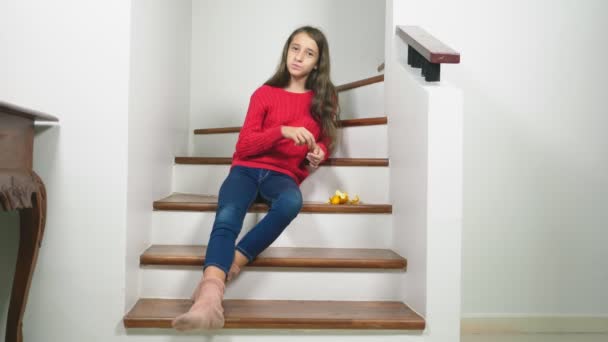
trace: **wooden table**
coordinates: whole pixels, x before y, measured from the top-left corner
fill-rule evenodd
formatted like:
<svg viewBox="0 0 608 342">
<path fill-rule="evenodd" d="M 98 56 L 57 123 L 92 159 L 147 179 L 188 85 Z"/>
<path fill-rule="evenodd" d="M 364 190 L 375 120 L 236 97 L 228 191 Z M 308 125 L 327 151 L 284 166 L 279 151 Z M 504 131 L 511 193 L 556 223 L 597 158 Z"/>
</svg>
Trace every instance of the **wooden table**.
<svg viewBox="0 0 608 342">
<path fill-rule="evenodd" d="M 17 262 L 8 313 L 5 342 L 23 342 L 22 321 L 26 306 L 30 285 L 43 235 L 46 216 L 46 192 L 44 184 L 40 178 L 33 170 L 33 153 L 34 121 L 59 121 L 56 117 L 20 107 L 0 101 L 0 211 L 7 211 L 18 210 L 20 217 L 20 238 Z"/>
</svg>

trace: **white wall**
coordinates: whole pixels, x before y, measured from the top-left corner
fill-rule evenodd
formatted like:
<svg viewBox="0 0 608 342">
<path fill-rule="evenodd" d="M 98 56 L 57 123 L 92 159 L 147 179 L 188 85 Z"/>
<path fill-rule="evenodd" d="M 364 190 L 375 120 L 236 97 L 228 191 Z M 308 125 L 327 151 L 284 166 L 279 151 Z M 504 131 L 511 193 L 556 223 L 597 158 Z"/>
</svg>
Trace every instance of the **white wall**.
<svg viewBox="0 0 608 342">
<path fill-rule="evenodd" d="M 48 196 L 48 209 L 45 234 L 33 280 L 24 323 L 24 341 L 113 341 L 119 329 L 124 306 L 127 155 L 127 140 L 130 15 L 130 3 L 122 0 L 96 1 L 51 1 L 17 0 L 0 2 L 0 96 L 2 100 L 59 116 L 60 126 L 38 131 L 35 142 L 34 167 L 46 184 Z M 16 221 L 2 214 L 0 239 L 4 243 L 17 243 Z M 6 310 L 8 290 L 2 285 L 2 311 Z M 14 266 L 3 265 L 0 274 L 5 285 L 5 269 L 13 270 Z M 0 328 L 0 335 L 4 336 L 4 324 Z"/>
<path fill-rule="evenodd" d="M 291 32 L 298 27 L 307 24 L 318 27 L 326 34 L 330 48 L 332 82 L 341 84 L 377 75 L 376 67 L 384 61 L 384 1 L 372 0 L 312 0 L 308 1 L 278 0 L 251 1 L 247 0 L 225 0 L 221 1 L 195 0 L 193 4 L 193 29 L 191 97 L 191 129 L 224 126 L 237 126 L 243 123 L 251 93 L 266 81 L 274 72 L 280 60 L 283 45 Z"/>
<path fill-rule="evenodd" d="M 442 66 L 442 78 L 463 89 L 466 95 L 464 121 L 463 311 L 464 315 L 608 315 L 608 299 L 604 291 L 608 286 L 608 215 L 606 209 L 608 193 L 608 137 L 604 132 L 608 126 L 606 91 L 608 66 L 596 57 L 608 54 L 606 42 L 608 3 L 604 1 L 493 1 L 469 0 L 447 3 L 396 0 L 396 24 L 419 25 L 463 54 L 461 64 Z"/>
<path fill-rule="evenodd" d="M 411 68 L 406 64 L 407 46 L 395 33 L 394 24 L 401 8 L 390 0 L 387 3 L 387 30 L 385 92 L 386 109 L 389 114 L 389 156 L 391 161 L 390 176 L 390 195 L 393 206 L 394 227 L 392 240 L 394 249 L 408 259 L 408 269 L 404 277 L 401 295 L 405 302 L 426 318 L 425 341 L 459 341 L 460 332 L 461 288 L 462 166 L 462 136 L 463 96 L 462 91 L 446 82 L 426 82 L 420 75 L 420 69 Z"/>
<path fill-rule="evenodd" d="M 173 161 L 176 155 L 183 155 L 187 153 L 188 129 L 190 51 L 191 33 L 191 0 L 134 0 L 132 3 L 129 126 L 128 213 L 127 230 L 127 298 L 124 309 L 129 310 L 138 298 L 139 278 L 139 254 L 149 246 L 152 209 L 152 202 L 169 194 L 171 190 Z"/>
<path fill-rule="evenodd" d="M 402 294 L 405 302 L 421 315 L 426 316 L 427 310 L 428 218 L 427 218 L 429 171 L 428 161 L 429 157 L 428 136 L 429 91 L 424 88 L 424 82 L 420 82 L 402 62 L 393 57 L 386 61 L 385 90 L 386 108 L 390 112 L 388 126 L 390 169 L 390 202 L 393 206 L 393 235 L 392 239 L 393 249 L 408 260 L 408 269 L 404 277 Z M 403 50 L 403 46 L 393 32 L 387 32 L 388 40 L 387 56 L 395 56 L 399 53 L 395 49 Z M 393 12 L 393 1 L 389 0 L 387 4 L 387 12 L 392 20 Z M 392 31 L 390 23 L 386 31 Z"/>
</svg>

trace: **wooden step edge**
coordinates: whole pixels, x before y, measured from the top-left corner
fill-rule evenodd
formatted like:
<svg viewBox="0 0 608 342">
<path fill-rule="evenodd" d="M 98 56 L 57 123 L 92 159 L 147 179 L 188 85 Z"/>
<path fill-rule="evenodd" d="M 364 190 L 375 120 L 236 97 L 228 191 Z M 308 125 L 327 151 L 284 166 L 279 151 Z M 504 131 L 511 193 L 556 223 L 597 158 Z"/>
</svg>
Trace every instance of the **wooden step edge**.
<svg viewBox="0 0 608 342">
<path fill-rule="evenodd" d="M 356 166 L 367 167 L 389 167 L 389 158 L 329 158 L 320 166 L 347 166 L 352 167 Z M 175 157 L 175 164 L 200 165 L 232 165 L 232 158 L 228 157 Z"/>
<path fill-rule="evenodd" d="M 406 270 L 406 262 L 397 260 L 367 260 L 363 261 L 354 259 L 326 260 L 322 259 L 290 259 L 268 258 L 261 258 L 252 262 L 248 267 L 275 267 L 298 268 L 325 268 L 348 269 L 385 269 Z M 167 257 L 150 255 L 140 256 L 140 265 L 147 266 L 185 266 L 200 267 L 204 265 L 205 257 Z"/>
<path fill-rule="evenodd" d="M 355 119 L 345 119 L 339 121 L 339 128 L 350 127 L 370 126 L 375 125 L 382 125 L 387 124 L 388 120 L 386 116 L 382 116 L 380 117 L 361 118 Z M 195 135 L 209 134 L 239 133 L 242 127 L 240 126 L 235 126 L 233 127 L 207 128 L 208 129 L 195 129 L 194 132 Z"/>
<path fill-rule="evenodd" d="M 201 165 L 232 165 L 232 157 L 175 157 L 175 164 Z"/>
<path fill-rule="evenodd" d="M 210 128 L 202 129 L 195 129 L 194 132 L 195 135 L 210 134 L 214 134 L 235 133 L 239 133 L 242 127 L 240 126 L 235 126 L 231 127 Z"/>
<path fill-rule="evenodd" d="M 337 86 L 336 89 L 339 93 L 340 92 L 373 84 L 383 82 L 384 80 L 384 75 L 382 74 L 383 75 L 379 75 L 368 78 L 353 82 Z"/>
<path fill-rule="evenodd" d="M 309 268 L 344 268 L 367 269 L 388 269 L 405 270 L 407 266 L 407 260 L 391 250 L 373 249 L 339 248 L 313 248 L 291 247 L 269 247 L 251 262 L 247 267 L 286 267 Z M 158 245 L 152 245 L 140 255 L 140 266 L 191 266 L 200 267 L 205 263 L 206 246 Z M 353 258 L 352 254 L 360 254 L 361 258 Z M 311 254 L 319 255 L 312 258 Z"/>
<path fill-rule="evenodd" d="M 425 329 L 425 320 L 403 303 L 394 301 L 315 301 L 293 300 L 245 300 L 231 299 L 223 301 L 225 321 L 224 329 L 325 329 L 382 330 L 387 329 L 400 330 L 421 331 Z M 177 299 L 167 299 L 141 298 L 123 318 L 124 328 L 171 328 L 171 321 L 180 314 L 187 312 L 192 304 L 191 300 Z"/>
<path fill-rule="evenodd" d="M 392 214 L 392 205 L 388 204 L 370 204 L 348 205 L 337 205 L 308 203 L 305 202 L 300 212 L 303 213 L 328 213 L 376 214 Z M 217 202 L 213 203 L 200 203 L 186 202 L 182 203 L 176 202 L 165 202 L 160 200 L 153 203 L 153 210 L 172 211 L 192 211 L 215 212 L 217 209 Z M 251 206 L 248 210 L 249 213 L 263 213 L 268 211 L 268 205 L 257 203 Z"/>
<path fill-rule="evenodd" d="M 339 121 L 339 128 L 348 127 L 372 126 L 375 125 L 387 125 L 388 119 L 385 115 L 380 117 L 361 118 L 355 119 L 344 119 Z"/>
</svg>

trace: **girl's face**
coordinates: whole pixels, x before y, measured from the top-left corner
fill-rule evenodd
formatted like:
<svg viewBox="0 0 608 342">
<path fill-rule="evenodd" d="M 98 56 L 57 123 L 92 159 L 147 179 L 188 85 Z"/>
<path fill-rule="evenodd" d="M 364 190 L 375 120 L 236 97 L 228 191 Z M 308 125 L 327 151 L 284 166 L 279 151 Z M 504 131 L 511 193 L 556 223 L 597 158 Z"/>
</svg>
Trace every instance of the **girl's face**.
<svg viewBox="0 0 608 342">
<path fill-rule="evenodd" d="M 300 32 L 294 36 L 289 46 L 286 63 L 288 71 L 292 77 L 298 78 L 307 77 L 316 66 L 319 59 L 319 51 L 316 42 L 304 32 Z"/>
</svg>

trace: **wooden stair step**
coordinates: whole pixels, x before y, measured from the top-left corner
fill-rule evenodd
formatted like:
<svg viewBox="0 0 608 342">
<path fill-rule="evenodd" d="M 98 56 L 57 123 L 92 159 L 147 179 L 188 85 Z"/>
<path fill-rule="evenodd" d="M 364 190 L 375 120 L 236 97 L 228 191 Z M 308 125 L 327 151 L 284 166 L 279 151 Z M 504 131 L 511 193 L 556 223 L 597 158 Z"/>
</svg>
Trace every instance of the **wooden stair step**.
<svg viewBox="0 0 608 342">
<path fill-rule="evenodd" d="M 264 267 L 309 267 L 332 268 L 363 268 L 386 269 L 406 269 L 407 260 L 391 250 L 385 249 L 341 248 L 280 247 L 269 247 L 247 266 Z M 203 265 L 207 246 L 197 245 L 151 245 L 140 257 L 140 265 L 198 266 Z"/>
<path fill-rule="evenodd" d="M 364 79 L 349 83 L 337 86 L 336 89 L 337 92 L 340 92 L 364 86 L 369 85 L 376 83 L 384 82 L 384 74 L 380 75 L 379 75 Z"/>
<path fill-rule="evenodd" d="M 339 128 L 350 127 L 368 126 L 375 125 L 380 125 L 387 124 L 387 119 L 386 115 L 381 117 L 376 117 L 353 119 L 345 119 L 339 121 Z M 195 129 L 194 132 L 195 135 L 209 134 L 238 133 L 241 130 L 242 126 L 236 126 L 232 127 L 209 128 L 205 129 Z"/>
<path fill-rule="evenodd" d="M 224 328 L 251 329 L 387 329 L 410 330 L 425 330 L 425 320 L 403 303 L 394 301 L 313 301 L 291 300 L 223 300 L 225 323 Z M 179 315 L 188 311 L 192 303 L 190 300 L 178 299 L 140 299 L 125 317 L 123 321 L 126 328 L 171 328 L 171 321 Z"/>
<path fill-rule="evenodd" d="M 153 209 L 158 210 L 200 211 L 216 211 L 218 201 L 217 196 L 211 195 L 188 194 L 180 193 L 173 193 L 167 197 L 153 202 Z M 300 212 L 309 213 L 344 213 L 387 214 L 392 213 L 392 205 L 388 204 L 356 204 L 334 205 L 321 202 L 313 202 L 305 201 Z M 268 211 L 268 205 L 261 203 L 255 203 L 249 208 L 248 212 L 254 212 L 256 213 Z"/>
<path fill-rule="evenodd" d="M 329 158 L 320 166 L 361 166 L 384 167 L 390 166 L 388 158 Z M 175 164 L 207 165 L 231 165 L 232 161 L 232 157 L 175 157 Z"/>
</svg>

